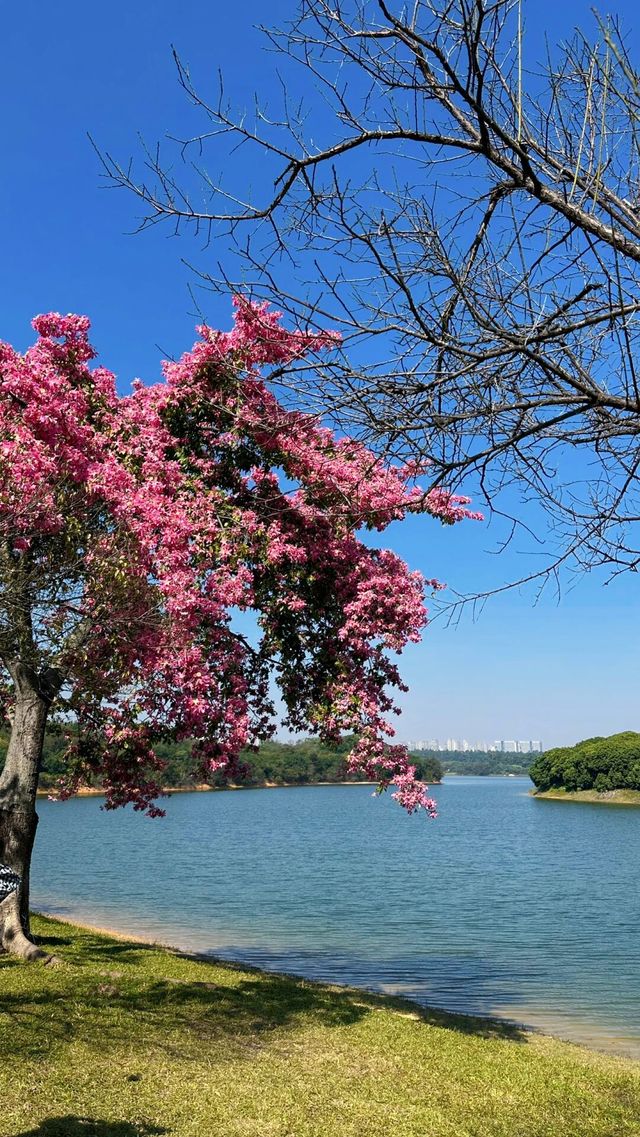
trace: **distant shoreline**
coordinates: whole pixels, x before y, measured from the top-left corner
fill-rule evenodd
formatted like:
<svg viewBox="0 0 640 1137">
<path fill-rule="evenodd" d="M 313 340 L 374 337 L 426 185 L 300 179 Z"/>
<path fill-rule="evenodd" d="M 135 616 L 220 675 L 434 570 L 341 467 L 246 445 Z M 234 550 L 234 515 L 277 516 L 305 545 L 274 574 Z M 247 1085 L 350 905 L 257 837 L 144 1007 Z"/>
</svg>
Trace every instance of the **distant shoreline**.
<svg viewBox="0 0 640 1137">
<path fill-rule="evenodd" d="M 367 781 L 345 780 L 345 781 L 290 783 L 262 782 L 251 785 L 231 784 L 220 786 L 214 786 L 202 783 L 191 786 L 163 787 L 163 793 L 169 796 L 174 794 L 189 793 L 239 791 L 255 789 L 294 788 L 309 788 L 321 786 L 370 786 L 379 784 L 374 781 Z M 99 787 L 81 787 L 73 797 L 104 796 L 105 791 Z M 54 786 L 49 789 L 39 788 L 37 792 L 37 797 L 55 797 Z M 429 785 L 441 785 L 441 782 L 430 782 Z"/>
<path fill-rule="evenodd" d="M 640 806 L 640 791 L 628 789 L 620 789 L 604 791 L 589 790 L 575 791 L 568 791 L 560 788 L 542 792 L 536 791 L 531 792 L 531 797 L 542 800 L 559 801 L 624 806 Z"/>
<path fill-rule="evenodd" d="M 343 780 L 339 781 L 295 782 L 261 782 L 249 785 L 233 784 L 222 786 L 213 786 L 201 783 L 190 786 L 181 786 L 163 787 L 165 795 L 199 792 L 221 792 L 259 789 L 306 788 L 336 786 L 377 786 L 377 782 L 373 780 Z M 511 778 L 528 778 L 528 774 L 504 774 L 500 773 L 483 775 L 473 774 L 463 774 L 453 771 L 445 771 L 445 777 L 466 778 L 481 778 L 498 777 L 506 779 Z M 96 796 L 104 796 L 104 790 L 97 787 L 82 787 L 73 797 Z M 37 789 L 37 796 L 41 798 L 55 797 L 55 787 L 49 789 L 41 788 Z M 443 785 L 442 779 L 438 781 L 427 779 L 427 785 L 436 788 Z M 638 796 L 640 803 L 640 792 Z"/>
</svg>

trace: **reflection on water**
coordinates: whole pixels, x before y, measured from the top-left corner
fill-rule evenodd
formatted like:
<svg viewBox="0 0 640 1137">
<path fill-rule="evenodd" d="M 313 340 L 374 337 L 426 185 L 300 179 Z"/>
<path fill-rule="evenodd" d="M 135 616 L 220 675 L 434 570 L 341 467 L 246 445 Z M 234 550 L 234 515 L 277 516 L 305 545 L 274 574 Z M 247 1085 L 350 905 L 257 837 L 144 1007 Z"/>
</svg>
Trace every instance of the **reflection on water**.
<svg viewBox="0 0 640 1137">
<path fill-rule="evenodd" d="M 640 1057 L 640 1000 L 637 869 L 640 846 L 640 811 L 597 805 L 563 808 L 528 797 L 528 779 L 453 779 L 437 789 L 440 819 L 408 818 L 388 799 L 372 798 L 370 787 L 324 787 L 173 796 L 166 819 L 151 821 L 128 812 L 102 813 L 97 799 L 41 804 L 33 889 L 34 907 L 89 923 L 276 970 L 403 995 L 437 1007 L 477 1014 L 498 1014 L 593 1045 L 603 1045 Z"/>
</svg>

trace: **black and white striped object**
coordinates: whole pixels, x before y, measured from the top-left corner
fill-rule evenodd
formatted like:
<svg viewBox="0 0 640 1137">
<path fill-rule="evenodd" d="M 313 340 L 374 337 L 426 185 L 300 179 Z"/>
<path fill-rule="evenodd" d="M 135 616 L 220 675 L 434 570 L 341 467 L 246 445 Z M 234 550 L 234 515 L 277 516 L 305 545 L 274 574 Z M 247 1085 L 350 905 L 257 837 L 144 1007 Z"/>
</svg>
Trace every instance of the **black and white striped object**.
<svg viewBox="0 0 640 1137">
<path fill-rule="evenodd" d="M 0 903 L 9 895 L 20 887 L 21 879 L 12 869 L 0 862 Z"/>
</svg>

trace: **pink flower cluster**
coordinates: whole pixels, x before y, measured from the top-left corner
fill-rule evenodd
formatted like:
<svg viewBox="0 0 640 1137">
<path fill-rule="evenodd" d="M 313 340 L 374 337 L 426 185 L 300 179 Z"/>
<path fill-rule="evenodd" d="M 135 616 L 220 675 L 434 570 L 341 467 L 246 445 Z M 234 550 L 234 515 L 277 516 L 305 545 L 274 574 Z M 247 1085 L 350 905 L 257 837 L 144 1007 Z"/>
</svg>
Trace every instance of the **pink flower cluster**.
<svg viewBox="0 0 640 1137">
<path fill-rule="evenodd" d="M 194 761 L 205 775 L 238 776 L 240 751 L 271 735 L 277 724 L 270 696 L 270 676 L 277 676 L 289 728 L 316 732 L 330 740 L 349 730 L 360 737 L 349 763 L 388 787 L 407 810 L 435 810 L 403 747 L 387 746 L 393 688 L 404 689 L 389 654 L 418 639 L 427 617 L 423 597 L 426 582 L 392 553 L 368 548 L 356 535 L 361 528 L 382 528 L 408 511 L 429 513 L 448 524 L 470 516 L 468 499 L 415 485 L 418 468 L 391 467 L 352 439 L 340 439 L 313 418 L 283 407 L 269 389 L 259 369 L 332 347 L 336 335 L 286 331 L 276 313 L 236 297 L 235 325 L 227 334 L 200 328 L 202 339 L 177 362 L 164 364 L 165 381 L 148 387 L 137 381 L 128 397 L 118 396 L 112 373 L 88 366 L 93 357 L 87 317 L 48 314 L 33 321 L 39 340 L 23 355 L 0 343 L 0 538 L 6 550 L 0 605 L 9 643 L 22 645 L 15 615 L 15 596 L 29 605 L 33 637 L 27 649 L 41 670 L 52 663 L 65 675 L 55 709 L 62 722 L 75 721 L 60 793 L 66 797 L 91 776 L 101 779 L 109 808 L 127 803 L 157 814 L 158 743 L 173 738 L 192 740 Z M 233 612 L 256 612 L 262 636 L 255 646 L 234 630 Z"/>
</svg>

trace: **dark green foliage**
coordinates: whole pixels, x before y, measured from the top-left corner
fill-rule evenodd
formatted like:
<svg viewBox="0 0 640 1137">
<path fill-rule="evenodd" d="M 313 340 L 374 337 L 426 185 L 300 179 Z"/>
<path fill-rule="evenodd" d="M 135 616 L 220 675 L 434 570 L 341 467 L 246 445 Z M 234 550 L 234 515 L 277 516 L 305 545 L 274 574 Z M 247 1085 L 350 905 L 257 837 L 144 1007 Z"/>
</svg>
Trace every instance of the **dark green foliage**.
<svg viewBox="0 0 640 1137">
<path fill-rule="evenodd" d="M 444 772 L 442 764 L 436 756 L 420 752 L 412 754 L 412 760 L 415 762 L 417 774 L 421 780 L 432 784 L 440 782 L 443 778 Z"/>
<path fill-rule="evenodd" d="M 597 737 L 585 740 L 572 747 L 552 749 L 539 756 L 531 767 L 529 773 L 538 790 L 543 791 L 555 788 L 561 788 L 571 791 L 594 789 L 598 792 L 617 789 L 629 789 L 640 790 L 640 733 L 628 731 L 607 737 Z"/>
<path fill-rule="evenodd" d="M 334 747 L 329 747 L 312 738 L 290 744 L 273 741 L 263 743 L 257 752 L 246 752 L 243 757 L 252 770 L 246 784 L 257 785 L 265 783 L 284 784 L 310 784 L 322 782 L 359 781 L 364 779 L 364 775 L 355 775 L 347 771 L 345 762 L 356 740 L 354 735 L 342 737 L 341 742 Z M 441 781 L 443 772 L 440 762 L 423 756 L 416 760 L 417 775 L 430 783 Z"/>
<path fill-rule="evenodd" d="M 344 736 L 339 744 L 330 748 L 312 738 L 290 744 L 271 741 L 263 743 L 257 751 L 245 752 L 242 757 L 250 768 L 250 773 L 243 784 L 256 786 L 264 783 L 298 785 L 349 780 L 363 780 L 363 775 L 357 776 L 346 771 L 346 759 L 355 742 L 355 736 Z M 167 764 L 159 780 L 165 787 L 189 787 L 203 780 L 193 773 L 189 741 L 160 743 L 157 747 L 158 754 Z M 55 733 L 48 733 L 45 742 L 40 783 L 44 789 L 52 788 L 63 772 L 64 766 L 63 756 L 66 745 L 65 736 Z M 441 763 L 434 757 L 421 754 L 415 756 L 418 776 L 432 784 L 440 781 L 443 773 Z M 0 735 L 0 767 L 7 742 L 6 737 Z M 223 784 L 222 780 L 213 779 L 213 784 Z"/>
<path fill-rule="evenodd" d="M 247 753 L 243 756 L 252 769 L 248 784 L 272 783 L 279 784 L 305 784 L 330 781 L 355 780 L 353 775 L 345 773 L 346 758 L 356 739 L 350 736 L 344 738 L 336 749 L 326 747 L 315 739 L 309 739 L 293 744 L 286 744 L 273 741 L 263 743 L 257 752 Z"/>
</svg>

